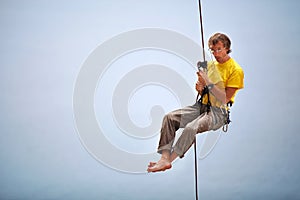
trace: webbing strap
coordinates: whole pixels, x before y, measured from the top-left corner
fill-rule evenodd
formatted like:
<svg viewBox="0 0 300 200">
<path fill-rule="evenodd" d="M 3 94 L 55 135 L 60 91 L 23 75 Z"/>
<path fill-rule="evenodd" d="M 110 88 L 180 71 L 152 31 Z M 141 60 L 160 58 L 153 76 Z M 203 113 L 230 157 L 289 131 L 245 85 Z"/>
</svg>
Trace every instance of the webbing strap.
<svg viewBox="0 0 300 200">
<path fill-rule="evenodd" d="M 202 92 L 200 99 L 197 101 L 202 104 L 203 104 L 202 100 L 203 101 L 204 94 L 205 95 L 206 93 L 208 101 L 206 105 L 207 109 L 207 112 L 210 112 L 211 104 L 209 93 L 209 90 L 207 86 L 205 86 Z"/>
</svg>

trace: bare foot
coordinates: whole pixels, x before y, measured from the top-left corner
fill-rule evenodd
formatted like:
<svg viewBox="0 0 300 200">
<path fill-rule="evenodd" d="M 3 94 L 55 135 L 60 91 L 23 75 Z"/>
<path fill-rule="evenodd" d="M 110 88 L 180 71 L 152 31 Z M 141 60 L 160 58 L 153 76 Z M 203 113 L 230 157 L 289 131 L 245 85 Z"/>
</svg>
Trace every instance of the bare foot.
<svg viewBox="0 0 300 200">
<path fill-rule="evenodd" d="M 157 163 L 155 162 L 150 162 L 148 166 L 148 167 L 152 167 Z"/>
<path fill-rule="evenodd" d="M 149 163 L 147 171 L 150 172 L 155 172 L 164 171 L 171 168 L 172 166 L 170 162 L 168 160 L 164 159 L 160 159 L 157 163 L 153 162 L 151 162 Z"/>
</svg>

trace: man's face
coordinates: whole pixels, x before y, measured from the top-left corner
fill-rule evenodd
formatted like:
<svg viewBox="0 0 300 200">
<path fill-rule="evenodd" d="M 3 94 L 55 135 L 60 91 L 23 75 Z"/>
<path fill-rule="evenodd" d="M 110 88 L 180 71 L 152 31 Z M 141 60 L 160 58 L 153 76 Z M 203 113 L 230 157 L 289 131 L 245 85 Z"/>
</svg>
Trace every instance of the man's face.
<svg viewBox="0 0 300 200">
<path fill-rule="evenodd" d="M 217 61 L 222 63 L 223 60 L 227 57 L 227 53 L 228 49 L 224 47 L 224 44 L 223 43 L 219 41 L 219 42 L 214 45 L 210 45 L 209 47 L 211 52 L 214 56 Z"/>
</svg>

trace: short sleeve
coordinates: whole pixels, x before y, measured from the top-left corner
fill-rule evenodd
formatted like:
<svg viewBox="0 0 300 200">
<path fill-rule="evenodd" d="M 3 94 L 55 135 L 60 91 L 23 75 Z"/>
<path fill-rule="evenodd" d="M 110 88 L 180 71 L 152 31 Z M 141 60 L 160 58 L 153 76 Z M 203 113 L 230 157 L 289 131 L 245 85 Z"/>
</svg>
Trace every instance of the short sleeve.
<svg viewBox="0 0 300 200">
<path fill-rule="evenodd" d="M 231 87 L 240 89 L 243 88 L 244 88 L 244 73 L 242 69 L 242 68 L 238 67 L 240 68 L 235 69 L 230 76 L 227 82 L 227 87 Z"/>
</svg>

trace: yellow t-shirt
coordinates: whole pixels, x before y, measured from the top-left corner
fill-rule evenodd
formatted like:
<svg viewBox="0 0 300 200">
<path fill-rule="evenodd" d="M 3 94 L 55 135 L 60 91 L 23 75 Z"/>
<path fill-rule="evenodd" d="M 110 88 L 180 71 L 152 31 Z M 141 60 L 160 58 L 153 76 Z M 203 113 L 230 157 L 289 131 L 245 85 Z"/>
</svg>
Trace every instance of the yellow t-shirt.
<svg viewBox="0 0 300 200">
<path fill-rule="evenodd" d="M 221 64 L 216 61 L 210 62 L 208 64 L 208 70 L 207 74 L 210 80 L 218 87 L 224 89 L 224 93 L 225 92 L 225 88 L 230 87 L 234 88 L 241 89 L 244 87 L 244 74 L 243 70 L 237 62 L 232 58 L 229 59 L 229 60 L 224 63 Z M 218 100 L 216 98 L 211 92 L 209 96 L 210 96 L 211 105 L 220 107 L 222 103 Z M 206 94 L 203 98 L 203 103 L 206 104 L 207 102 L 207 96 Z M 236 93 L 235 93 L 231 99 L 232 103 L 234 100 Z"/>
</svg>

